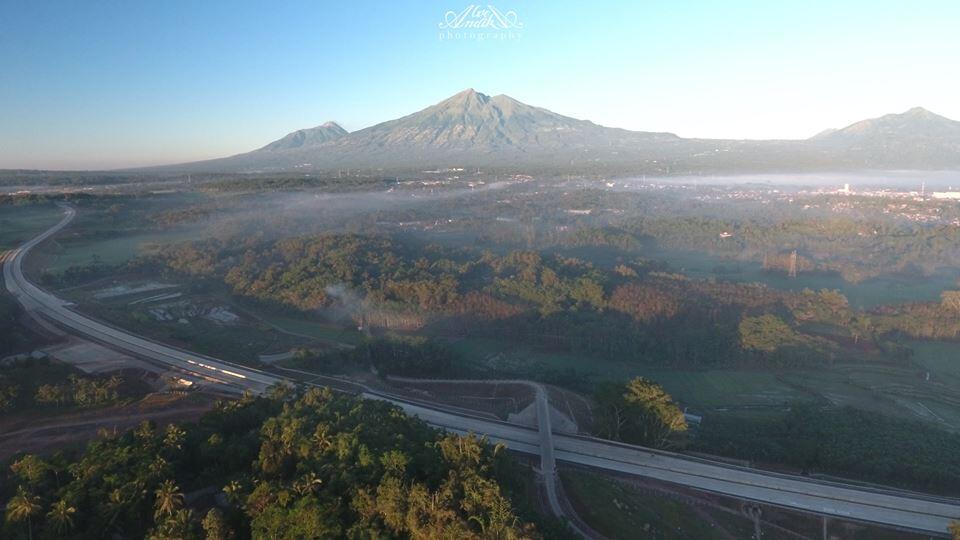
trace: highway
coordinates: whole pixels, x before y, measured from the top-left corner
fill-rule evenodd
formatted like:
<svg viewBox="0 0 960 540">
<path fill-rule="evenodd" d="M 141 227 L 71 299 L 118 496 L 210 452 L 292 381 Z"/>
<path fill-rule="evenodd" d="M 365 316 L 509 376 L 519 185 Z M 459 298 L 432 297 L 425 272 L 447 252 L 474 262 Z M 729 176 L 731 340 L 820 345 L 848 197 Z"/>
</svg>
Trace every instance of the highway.
<svg viewBox="0 0 960 540">
<path fill-rule="evenodd" d="M 444 409 L 440 406 L 381 393 L 365 387 L 363 397 L 390 401 L 430 424 L 456 432 L 486 434 L 492 441 L 505 443 L 511 450 L 540 456 L 551 508 L 558 512 L 556 493 L 550 487 L 555 485 L 555 460 L 656 479 L 733 497 L 850 520 L 868 522 L 945 536 L 949 522 L 960 517 L 960 501 L 892 490 L 874 489 L 762 471 L 587 437 L 551 433 L 546 396 L 538 392 L 537 406 L 539 430 Z M 67 226 L 76 214 L 72 207 L 65 207 L 65 216 L 60 222 L 6 255 L 3 267 L 5 287 L 26 309 L 71 332 L 205 380 L 214 388 L 229 392 L 251 391 L 260 393 L 272 384 L 287 380 L 279 376 L 175 348 L 143 338 L 80 314 L 65 301 L 31 283 L 23 274 L 22 263 L 29 251 Z"/>
<path fill-rule="evenodd" d="M 541 384 L 533 381 L 518 379 L 492 380 L 436 379 L 423 379 L 389 376 L 387 380 L 405 382 L 457 384 L 511 384 L 527 386 L 533 391 L 537 422 L 536 440 L 531 439 L 528 434 L 524 433 L 521 441 L 515 434 L 511 440 L 510 429 L 515 424 L 507 424 L 508 428 L 492 423 L 484 428 L 483 433 L 493 438 L 495 442 L 502 442 L 515 451 L 520 451 L 521 445 L 525 453 L 540 454 L 540 473 L 544 486 L 548 504 L 553 515 L 568 520 L 568 525 L 581 537 L 588 538 L 592 536 L 580 529 L 574 516 L 562 507 L 558 490 L 558 481 L 548 395 L 545 387 Z M 415 408 L 411 407 L 405 411 L 423 418 L 425 414 L 436 414 L 423 406 Z M 434 417 L 431 422 L 439 426 L 445 420 L 440 417 Z M 465 434 L 464 430 L 448 427 Z M 368 397 L 379 397 L 371 394 L 367 391 Z M 443 413 L 452 412 L 447 408 Z M 495 432 L 498 436 L 492 437 Z"/>
<path fill-rule="evenodd" d="M 27 242 L 6 256 L 3 268 L 5 286 L 26 310 L 42 316 L 60 326 L 83 336 L 144 358 L 161 363 L 175 370 L 212 383 L 221 391 L 239 393 L 248 389 L 260 393 L 274 383 L 283 379 L 266 373 L 179 349 L 137 336 L 80 314 L 71 308 L 71 304 L 36 286 L 25 277 L 22 266 L 23 260 L 31 249 L 64 228 L 75 217 L 76 211 L 71 207 L 65 207 L 65 215 L 61 221 L 40 235 Z"/>
</svg>

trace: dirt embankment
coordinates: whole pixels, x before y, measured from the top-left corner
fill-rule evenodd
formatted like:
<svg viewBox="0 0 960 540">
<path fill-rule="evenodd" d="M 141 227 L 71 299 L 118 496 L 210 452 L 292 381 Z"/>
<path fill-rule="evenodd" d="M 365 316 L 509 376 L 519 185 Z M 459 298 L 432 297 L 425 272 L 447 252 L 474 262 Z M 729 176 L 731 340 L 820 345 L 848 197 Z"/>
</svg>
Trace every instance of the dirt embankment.
<svg viewBox="0 0 960 540">
<path fill-rule="evenodd" d="M 151 394 L 138 401 L 126 405 L 56 414 L 31 412 L 3 416 L 0 420 L 0 461 L 7 460 L 21 452 L 32 453 L 44 453 L 56 451 L 65 447 L 81 445 L 97 437 L 101 429 L 121 431 L 131 428 L 145 420 L 150 420 L 161 426 L 174 422 L 181 423 L 194 421 L 212 408 L 217 398 L 208 394 L 197 393 L 186 395 L 164 394 Z"/>
</svg>

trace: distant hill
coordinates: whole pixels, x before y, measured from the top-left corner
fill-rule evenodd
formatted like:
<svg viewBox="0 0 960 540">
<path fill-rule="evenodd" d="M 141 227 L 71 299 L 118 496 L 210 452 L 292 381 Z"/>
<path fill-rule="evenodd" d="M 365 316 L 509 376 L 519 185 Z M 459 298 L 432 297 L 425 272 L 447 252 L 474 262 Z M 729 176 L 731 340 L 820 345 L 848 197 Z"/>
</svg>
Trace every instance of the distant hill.
<svg viewBox="0 0 960 540">
<path fill-rule="evenodd" d="M 262 147 L 259 151 L 271 152 L 288 150 L 300 148 L 308 148 L 318 146 L 341 137 L 348 134 L 346 130 L 336 123 L 331 121 L 316 127 L 298 130 L 287 135 L 280 139 Z"/>
<path fill-rule="evenodd" d="M 685 139 L 670 133 L 633 131 L 606 127 L 526 104 L 505 95 L 490 96 L 468 89 L 418 112 L 350 133 L 332 121 L 314 128 L 298 130 L 259 149 L 227 158 L 171 166 L 164 169 L 222 172 L 271 172 L 291 170 L 331 170 L 341 168 L 408 169 L 422 170 L 443 167 L 534 167 L 560 171 L 569 170 L 677 174 L 781 172 L 859 168 L 960 168 L 960 124 L 919 108 L 900 114 L 862 121 L 839 130 L 827 130 L 807 140 L 756 141 Z"/>
<path fill-rule="evenodd" d="M 899 114 L 890 114 L 877 118 L 860 121 L 844 128 L 821 133 L 811 139 L 815 144 L 838 154 L 850 163 L 861 163 L 866 166 L 881 168 L 891 167 L 912 168 L 957 167 L 960 155 L 960 123 L 918 107 Z"/>
</svg>

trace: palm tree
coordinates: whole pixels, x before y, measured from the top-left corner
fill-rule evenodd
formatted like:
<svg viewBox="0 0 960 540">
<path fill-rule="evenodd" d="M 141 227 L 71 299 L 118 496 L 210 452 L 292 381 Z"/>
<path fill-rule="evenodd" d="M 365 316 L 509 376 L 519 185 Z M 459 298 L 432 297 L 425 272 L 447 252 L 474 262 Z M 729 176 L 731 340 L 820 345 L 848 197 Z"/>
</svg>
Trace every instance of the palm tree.
<svg viewBox="0 0 960 540">
<path fill-rule="evenodd" d="M 322 481 L 315 472 L 311 472 L 294 482 L 294 489 L 299 495 L 304 496 L 317 490 L 322 485 Z"/>
<path fill-rule="evenodd" d="M 175 424 L 169 424 L 166 429 L 163 444 L 166 447 L 176 449 L 178 450 L 182 448 L 182 445 L 186 437 L 186 431 Z"/>
<path fill-rule="evenodd" d="M 146 536 L 147 540 L 185 540 L 197 537 L 193 532 L 194 519 L 193 511 L 189 509 L 182 509 L 176 511 L 161 522 L 151 531 Z"/>
<path fill-rule="evenodd" d="M 74 527 L 74 520 L 73 516 L 77 511 L 75 507 L 69 505 L 66 500 L 61 499 L 52 505 L 51 509 L 47 514 L 48 519 L 53 526 L 55 531 L 60 535 L 64 535 Z"/>
<path fill-rule="evenodd" d="M 155 519 L 159 520 L 160 518 L 173 515 L 183 504 L 184 497 L 173 480 L 168 479 L 163 482 L 155 492 L 156 496 L 155 503 Z"/>
<path fill-rule="evenodd" d="M 229 503 L 238 507 L 241 501 L 241 497 L 243 490 L 242 486 L 237 480 L 233 480 L 225 486 L 224 485 L 223 491 L 225 494 Z"/>
<path fill-rule="evenodd" d="M 6 510 L 7 520 L 14 522 L 19 522 L 26 521 L 28 525 L 28 537 L 32 540 L 32 518 L 40 512 L 41 508 L 38 496 L 34 496 L 27 493 L 22 486 L 18 486 L 16 495 L 8 502 Z"/>
</svg>

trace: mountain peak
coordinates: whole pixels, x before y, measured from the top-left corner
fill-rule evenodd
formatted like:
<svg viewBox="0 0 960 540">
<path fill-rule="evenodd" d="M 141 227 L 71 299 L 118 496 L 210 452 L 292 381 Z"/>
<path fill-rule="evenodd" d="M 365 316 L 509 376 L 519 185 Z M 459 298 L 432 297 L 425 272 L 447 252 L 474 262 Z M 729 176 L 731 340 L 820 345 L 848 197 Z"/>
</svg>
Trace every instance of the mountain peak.
<svg viewBox="0 0 960 540">
<path fill-rule="evenodd" d="M 259 150 L 274 151 L 279 151 L 295 149 L 306 147 L 317 146 L 337 139 L 349 133 L 346 130 L 334 121 L 328 121 L 321 125 L 311 128 L 297 130 L 263 147 Z"/>
<path fill-rule="evenodd" d="M 879 117 L 860 121 L 840 129 L 819 134 L 814 138 L 840 140 L 867 139 L 897 139 L 902 140 L 922 138 L 953 137 L 960 135 L 960 122 L 955 121 L 931 112 L 921 107 L 914 107 L 902 113 L 896 114 L 889 114 Z"/>
<path fill-rule="evenodd" d="M 438 103 L 435 107 L 442 108 L 461 107 L 482 106 L 489 102 L 490 98 L 486 95 L 477 91 L 472 88 L 468 88 Z"/>
<path fill-rule="evenodd" d="M 951 120 L 936 114 L 922 107 L 914 107 L 898 115 L 891 115 L 910 119 L 933 120 L 951 121 Z"/>
</svg>

